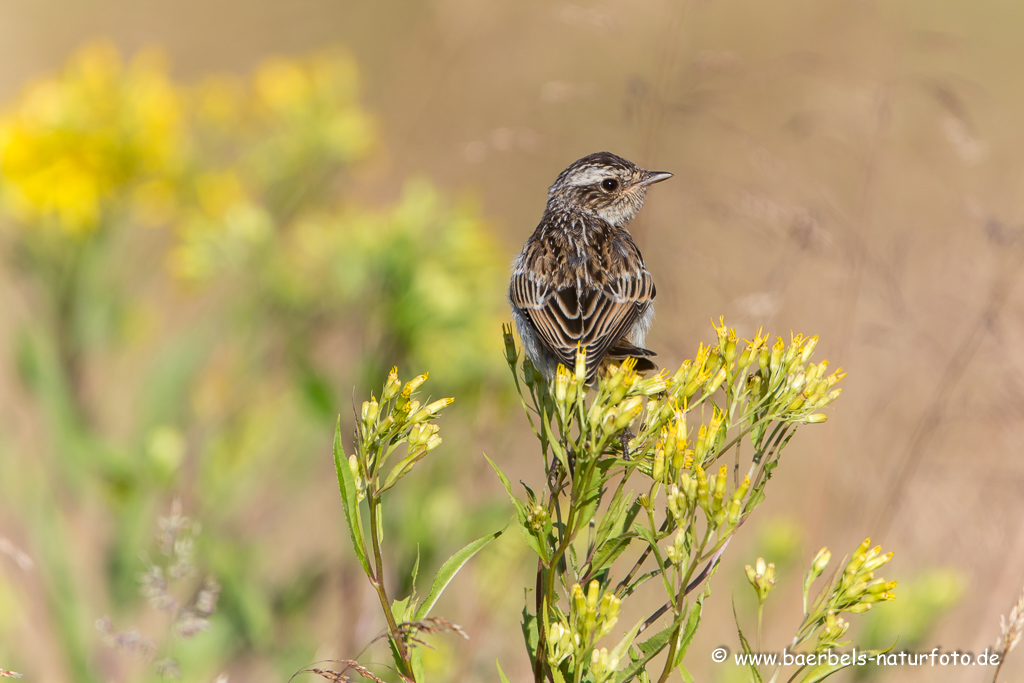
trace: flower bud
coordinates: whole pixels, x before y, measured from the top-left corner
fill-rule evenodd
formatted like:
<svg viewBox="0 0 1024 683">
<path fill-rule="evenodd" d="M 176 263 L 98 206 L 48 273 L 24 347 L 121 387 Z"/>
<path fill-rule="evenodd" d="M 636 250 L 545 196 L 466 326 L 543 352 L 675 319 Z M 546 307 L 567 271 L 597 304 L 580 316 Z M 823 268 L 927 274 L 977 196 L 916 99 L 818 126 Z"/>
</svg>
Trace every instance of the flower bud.
<svg viewBox="0 0 1024 683">
<path fill-rule="evenodd" d="M 714 496 L 718 497 L 723 497 L 728 483 L 728 470 L 727 466 L 723 464 L 720 467 L 717 477 Z"/>
<path fill-rule="evenodd" d="M 600 583 L 596 580 L 592 580 L 588 586 L 583 617 L 583 626 L 581 634 L 586 641 L 591 634 L 595 633 L 597 623 L 598 607 L 598 603 L 600 595 Z"/>
<path fill-rule="evenodd" d="M 401 408 L 397 409 L 394 413 L 398 422 L 403 425 L 408 423 L 410 415 L 418 413 L 420 407 L 420 403 L 416 398 L 404 404 Z"/>
<path fill-rule="evenodd" d="M 736 356 L 736 349 L 737 339 L 735 329 L 730 328 L 727 335 L 723 354 L 726 365 L 731 365 Z"/>
<path fill-rule="evenodd" d="M 546 508 L 538 503 L 534 503 L 530 508 L 527 517 L 527 522 L 533 532 L 540 532 L 545 528 L 549 520 L 549 514 Z"/>
<path fill-rule="evenodd" d="M 690 360 L 685 360 L 680 366 L 670 380 L 670 384 L 675 388 L 677 388 L 681 385 L 685 385 L 692 363 Z"/>
<path fill-rule="evenodd" d="M 684 470 L 679 473 L 679 487 L 681 492 L 685 495 L 688 502 L 692 504 L 696 501 L 697 491 L 697 481 L 690 473 Z"/>
<path fill-rule="evenodd" d="M 683 531 L 679 529 L 676 533 L 672 544 L 666 550 L 666 554 L 672 565 L 676 566 L 681 572 L 685 572 L 689 558 L 685 543 L 685 535 Z"/>
<path fill-rule="evenodd" d="M 619 413 L 615 422 L 614 431 L 619 432 L 629 426 L 639 415 L 643 409 L 643 404 L 641 396 L 633 396 L 628 399 L 620 406 Z"/>
<path fill-rule="evenodd" d="M 882 554 L 880 546 L 877 546 L 868 553 L 861 571 L 872 572 L 890 561 L 894 554 L 892 551 Z"/>
<path fill-rule="evenodd" d="M 399 395 L 396 401 L 395 408 L 399 410 L 404 408 L 414 391 L 426 381 L 429 373 L 418 376 L 406 384 Z M 410 410 L 405 412 L 408 414 L 415 411 Z"/>
<path fill-rule="evenodd" d="M 401 384 L 397 374 L 397 367 L 393 367 L 386 381 L 382 394 L 382 401 L 389 401 L 397 395 L 401 387 Z"/>
<path fill-rule="evenodd" d="M 655 452 L 653 465 L 652 468 L 652 478 L 656 481 L 661 481 L 664 475 L 665 467 L 665 453 L 663 448 L 657 448 Z"/>
<path fill-rule="evenodd" d="M 709 483 L 705 472 L 701 466 L 695 463 L 694 468 L 696 479 L 696 495 L 697 501 L 705 511 L 709 511 L 710 507 L 709 500 Z"/>
<path fill-rule="evenodd" d="M 670 484 L 667 490 L 667 506 L 670 513 L 678 524 L 684 518 L 686 507 L 687 509 L 685 495 L 681 492 L 679 486 L 675 484 Z"/>
<path fill-rule="evenodd" d="M 573 611 L 576 615 L 584 615 L 586 612 L 586 599 L 583 593 L 581 585 L 575 582 L 572 587 L 571 592 Z"/>
<path fill-rule="evenodd" d="M 587 377 L 587 370 L 586 365 L 587 353 L 586 348 L 581 345 L 578 345 L 576 353 L 575 364 L 575 377 L 577 384 L 582 386 L 585 382 Z"/>
<path fill-rule="evenodd" d="M 818 336 L 814 336 L 808 339 L 807 339 L 802 348 L 801 357 L 801 363 L 807 363 L 809 360 L 818 342 Z"/>
<path fill-rule="evenodd" d="M 602 596 L 598 612 L 600 617 L 595 637 L 595 641 L 600 639 L 612 631 L 618 620 L 618 616 L 621 600 L 610 591 L 606 591 Z"/>
<path fill-rule="evenodd" d="M 426 373 L 419 375 L 407 383 L 402 392 L 403 395 L 410 396 L 427 380 L 429 373 Z"/>
<path fill-rule="evenodd" d="M 416 424 L 410 431 L 408 439 L 410 447 L 421 446 L 427 444 L 431 437 L 439 432 L 439 426 L 432 424 Z"/>
<path fill-rule="evenodd" d="M 434 416 L 441 410 L 454 402 L 454 398 L 443 398 L 429 404 L 416 412 L 410 417 L 409 422 L 415 424 L 428 419 Z"/>
<path fill-rule="evenodd" d="M 538 384 L 541 378 L 540 374 L 536 369 L 528 356 L 526 356 L 522 365 L 522 372 L 524 384 L 528 387 L 531 388 Z"/>
<path fill-rule="evenodd" d="M 867 588 L 867 593 L 872 594 L 877 594 L 885 592 L 892 592 L 899 583 L 896 581 L 886 581 L 883 579 L 877 579 Z"/>
<path fill-rule="evenodd" d="M 748 580 L 757 593 L 759 602 L 763 603 L 773 588 L 775 583 L 775 568 L 774 563 L 766 563 L 764 558 L 759 557 L 756 562 L 754 567 L 746 565 L 745 570 Z"/>
<path fill-rule="evenodd" d="M 641 379 L 637 384 L 636 388 L 639 393 L 648 397 L 663 393 L 667 390 L 668 386 L 664 372 L 664 370 L 651 377 L 645 379 Z"/>
<path fill-rule="evenodd" d="M 731 499 L 728 512 L 727 519 L 730 526 L 734 526 L 738 525 L 742 513 L 743 505 L 743 500 L 750 487 L 750 479 L 747 475 L 738 489 L 734 493 Z"/>
<path fill-rule="evenodd" d="M 568 371 L 563 365 L 559 364 L 556 370 L 556 374 L 554 379 L 552 388 L 554 397 L 558 404 L 563 407 L 565 406 L 570 378 Z"/>
<path fill-rule="evenodd" d="M 705 393 L 710 394 L 717 390 L 721 384 L 725 381 L 727 374 L 725 368 L 721 368 L 714 376 L 704 388 Z"/>
<path fill-rule="evenodd" d="M 519 354 L 517 347 L 516 347 L 511 325 L 503 325 L 503 337 L 505 358 L 508 364 L 514 368 L 518 362 Z"/>
<path fill-rule="evenodd" d="M 773 375 L 777 374 L 781 369 L 783 361 L 783 355 L 785 350 L 785 346 L 781 338 L 777 338 L 776 344 L 772 347 L 770 357 L 769 367 L 772 374 Z"/>
<path fill-rule="evenodd" d="M 364 426 L 368 428 L 373 424 L 378 414 L 379 407 L 375 398 L 371 397 L 371 400 L 363 402 L 361 409 L 361 419 Z"/>
<path fill-rule="evenodd" d="M 815 578 L 820 576 L 829 563 L 831 558 L 831 553 L 827 547 L 822 547 L 813 559 L 811 572 Z"/>
</svg>

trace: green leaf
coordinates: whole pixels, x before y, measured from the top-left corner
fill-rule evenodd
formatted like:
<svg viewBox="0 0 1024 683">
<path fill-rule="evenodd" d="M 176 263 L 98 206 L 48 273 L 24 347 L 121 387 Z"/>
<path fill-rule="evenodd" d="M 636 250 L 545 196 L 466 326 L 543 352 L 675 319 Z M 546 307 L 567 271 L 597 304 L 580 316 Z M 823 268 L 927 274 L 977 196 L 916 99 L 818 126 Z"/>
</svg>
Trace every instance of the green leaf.
<svg viewBox="0 0 1024 683">
<path fill-rule="evenodd" d="M 528 521 L 528 511 L 526 507 L 512 492 L 510 481 L 490 458 L 485 455 L 484 456 L 497 474 L 516 510 L 520 529 L 527 544 L 543 562 L 547 563 L 549 559 L 548 546 L 531 527 Z M 542 531 L 545 539 L 550 531 L 551 524 L 550 521 Z"/>
<path fill-rule="evenodd" d="M 401 460 L 391 469 L 378 493 L 382 493 L 392 487 L 403 477 L 409 473 L 415 464 L 426 456 L 427 451 L 414 449 L 406 457 Z"/>
<path fill-rule="evenodd" d="M 525 606 L 522 613 L 523 617 L 521 626 L 530 661 L 533 662 L 536 657 L 539 640 L 537 617 L 529 612 Z"/>
<path fill-rule="evenodd" d="M 504 528 L 472 542 L 451 556 L 442 566 L 436 574 L 430 591 L 416 612 L 415 619 L 419 620 L 425 618 L 456 573 L 462 568 L 469 559 L 485 546 L 504 532 Z"/>
<path fill-rule="evenodd" d="M 379 498 L 375 500 L 376 510 L 376 517 L 377 539 L 378 545 L 379 543 L 382 548 L 384 540 L 383 513 L 381 500 Z M 374 505 L 374 502 L 370 503 Z"/>
<path fill-rule="evenodd" d="M 618 673 L 615 679 L 615 683 L 624 683 L 633 679 L 646 667 L 647 663 L 665 648 L 678 625 L 674 622 L 665 629 L 637 646 L 641 652 L 642 656 L 634 661 L 627 667 Z"/>
<path fill-rule="evenodd" d="M 626 501 L 634 496 L 631 491 L 624 495 L 621 490 L 617 490 L 597 530 L 596 541 L 598 546 L 610 537 L 621 535 L 632 523 L 641 508 L 638 501 L 634 499 L 632 505 L 627 506 Z"/>
<path fill-rule="evenodd" d="M 424 669 L 423 662 L 423 648 L 419 647 L 412 647 L 407 650 L 409 655 L 410 663 L 413 674 L 414 681 L 423 681 L 427 680 Z"/>
<path fill-rule="evenodd" d="M 511 683 L 503 671 L 498 660 L 496 660 L 496 665 L 499 675 L 501 683 Z"/>
<path fill-rule="evenodd" d="M 752 649 L 741 628 L 736 610 L 735 603 L 733 603 L 733 614 L 739 637 L 741 647 L 744 653 L 748 655 L 753 655 Z M 752 680 L 761 683 L 763 679 L 760 672 L 755 664 L 753 656 L 747 656 L 747 667 L 750 671 Z"/>
<path fill-rule="evenodd" d="M 626 500 L 633 497 L 631 491 L 625 496 L 618 490 L 597 530 L 596 541 L 597 548 L 592 562 L 591 573 L 596 573 L 609 566 L 624 552 L 634 538 L 636 534 L 625 532 L 634 522 L 641 508 L 639 502 L 635 498 L 631 505 L 626 506 Z"/>
<path fill-rule="evenodd" d="M 411 573 L 411 578 L 412 594 L 415 595 L 417 589 L 415 589 L 418 576 L 419 567 L 420 561 L 420 547 L 418 542 L 417 544 L 417 549 L 415 561 Z"/>
<path fill-rule="evenodd" d="M 568 457 L 558 438 L 551 430 L 550 420 L 547 413 L 542 418 L 542 428 L 547 438 L 548 445 L 555 456 L 567 473 L 572 470 L 569 463 Z"/>
<path fill-rule="evenodd" d="M 682 661 L 698 629 L 702 615 L 702 608 L 704 599 L 708 593 L 704 593 L 697 597 L 693 605 L 689 611 L 686 624 L 680 636 L 679 643 L 677 647 L 676 664 L 677 667 L 682 665 Z"/>
<path fill-rule="evenodd" d="M 610 659 L 620 660 L 628 653 L 643 623 L 642 619 L 628 632 L 622 638 L 613 649 L 610 654 Z"/>
<path fill-rule="evenodd" d="M 367 557 L 360 513 L 358 495 L 354 477 L 351 471 L 341 443 L 340 426 L 341 419 L 339 415 L 337 423 L 333 449 L 336 472 L 343 504 L 343 508 L 353 547 L 366 575 L 372 579 L 373 576 Z"/>
<path fill-rule="evenodd" d="M 412 621 L 416 619 L 410 609 L 410 604 L 411 596 L 398 600 L 393 600 L 391 607 L 392 614 L 397 623 L 401 624 L 408 621 Z"/>
<path fill-rule="evenodd" d="M 641 524 L 634 524 L 633 531 L 648 543 L 651 548 L 657 564 L 660 570 L 660 576 L 667 594 L 672 597 L 675 593 L 675 589 L 671 584 L 668 577 L 665 564 L 659 548 L 655 532 Z"/>
<path fill-rule="evenodd" d="M 525 512 L 525 508 L 522 503 L 513 493 L 511 489 L 511 485 L 509 480 L 496 464 L 485 454 L 484 457 L 497 474 L 507 493 L 516 508 L 521 514 Z"/>
<path fill-rule="evenodd" d="M 628 547 L 635 535 L 631 534 L 624 534 L 608 541 L 599 547 L 595 553 L 591 568 L 591 573 L 597 573 L 610 566 Z"/>
</svg>

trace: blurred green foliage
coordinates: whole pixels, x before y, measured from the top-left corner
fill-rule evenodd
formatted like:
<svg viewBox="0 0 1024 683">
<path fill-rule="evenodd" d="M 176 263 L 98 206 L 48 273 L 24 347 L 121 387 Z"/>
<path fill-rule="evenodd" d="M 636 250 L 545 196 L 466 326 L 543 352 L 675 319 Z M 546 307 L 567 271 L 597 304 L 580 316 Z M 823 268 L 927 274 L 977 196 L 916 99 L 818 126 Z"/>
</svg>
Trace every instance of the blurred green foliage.
<svg viewBox="0 0 1024 683">
<path fill-rule="evenodd" d="M 493 333 L 503 309 L 504 258 L 473 205 L 453 202 L 426 180 L 407 181 L 392 204 L 371 203 L 372 170 L 387 164 L 374 119 L 359 100 L 359 68 L 344 51 L 266 61 L 247 77 L 219 74 L 189 85 L 175 81 L 159 52 L 145 51 L 126 61 L 104 43 L 84 47 L 59 73 L 35 81 L 0 112 L 0 254 L 16 276 L 22 305 L 0 332 L 14 337 L 12 362 L 28 395 L 27 416 L 37 437 L 15 455 L 5 444 L 0 484 L 5 508 L 21 521 L 48 597 L 45 622 L 57 633 L 64 659 L 51 665 L 70 680 L 122 680 L 135 670 L 105 652 L 92 623 L 109 612 L 115 630 L 146 619 L 139 593 L 140 552 L 152 549 L 156 517 L 177 493 L 204 530 L 197 538 L 196 564 L 218 578 L 224 590 L 209 633 L 222 655 L 192 641 L 177 648 L 185 677 L 212 677 L 231 661 L 266 661 L 286 677 L 312 660 L 321 641 L 315 618 L 337 566 L 338 510 L 317 508 L 317 492 L 331 493 L 326 445 L 337 413 L 347 416 L 352 388 L 395 364 L 414 371 L 430 368 L 440 389 L 471 400 L 500 368 L 500 347 Z M 437 500 L 458 499 L 442 459 L 422 475 Z M 28 673 L 36 666 L 4 639 L 0 646 L 4 666 Z M 0 611 L 26 612 L 15 587 L 0 581 Z M 424 556 L 450 551 L 434 533 L 419 540 Z M 492 520 L 461 516 L 464 537 L 492 525 Z M 339 606 L 354 623 L 360 599 Z M 332 520 L 317 531 L 308 516 Z"/>
<path fill-rule="evenodd" d="M 894 650 L 911 652 L 928 651 L 930 637 L 936 624 L 960 602 L 968 587 L 968 580 L 960 571 L 949 568 L 935 568 L 903 582 L 900 586 L 900 598 L 884 616 L 877 614 L 867 615 L 860 640 L 865 648 L 887 648 L 895 644 Z M 876 667 L 856 667 L 854 681 L 876 680 L 880 674 Z"/>
</svg>

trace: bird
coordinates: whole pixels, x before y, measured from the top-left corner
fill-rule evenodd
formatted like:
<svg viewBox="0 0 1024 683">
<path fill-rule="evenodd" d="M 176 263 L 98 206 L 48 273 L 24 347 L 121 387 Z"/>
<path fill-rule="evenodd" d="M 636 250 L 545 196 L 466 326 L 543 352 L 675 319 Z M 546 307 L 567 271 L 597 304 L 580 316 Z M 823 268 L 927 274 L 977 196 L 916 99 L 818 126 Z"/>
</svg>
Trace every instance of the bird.
<svg viewBox="0 0 1024 683">
<path fill-rule="evenodd" d="M 578 347 L 586 351 L 586 384 L 591 385 L 605 360 L 636 359 L 636 371 L 655 370 L 654 352 L 643 347 L 654 317 L 655 282 L 626 226 L 642 208 L 648 187 L 673 177 L 672 173 L 646 170 L 611 152 L 597 152 L 577 160 L 561 172 L 550 187 L 544 216 L 513 262 L 508 294 L 514 321 L 528 359 L 548 380 L 553 377 L 559 364 L 574 369 Z"/>
</svg>

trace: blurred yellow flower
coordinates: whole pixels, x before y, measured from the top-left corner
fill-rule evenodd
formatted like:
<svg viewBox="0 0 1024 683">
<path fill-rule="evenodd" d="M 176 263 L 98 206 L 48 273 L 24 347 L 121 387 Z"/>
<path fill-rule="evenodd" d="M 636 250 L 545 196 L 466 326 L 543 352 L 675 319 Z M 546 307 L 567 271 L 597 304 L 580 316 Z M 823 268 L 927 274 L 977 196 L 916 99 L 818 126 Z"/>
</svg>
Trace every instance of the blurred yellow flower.
<svg viewBox="0 0 1024 683">
<path fill-rule="evenodd" d="M 263 104 L 273 111 L 285 111 L 298 108 L 307 102 L 312 90 L 312 84 L 305 71 L 296 61 L 279 58 L 273 58 L 261 65 L 254 76 L 255 91 Z"/>
<path fill-rule="evenodd" d="M 69 235 L 88 235 L 96 229 L 133 183 L 165 176 L 178 164 L 184 142 L 182 97 L 168 78 L 162 58 L 155 52 L 142 52 L 126 66 L 122 64 L 114 47 L 103 42 L 80 49 L 69 61 L 62 74 L 33 83 L 0 118 L 0 178 L 2 182 L 1 207 L 25 228 L 55 227 Z"/>
<path fill-rule="evenodd" d="M 240 79 L 231 75 L 217 75 L 205 78 L 194 91 L 193 100 L 196 114 L 200 122 L 215 125 L 225 129 L 237 124 L 243 115 L 245 92 L 245 86 Z"/>
</svg>

